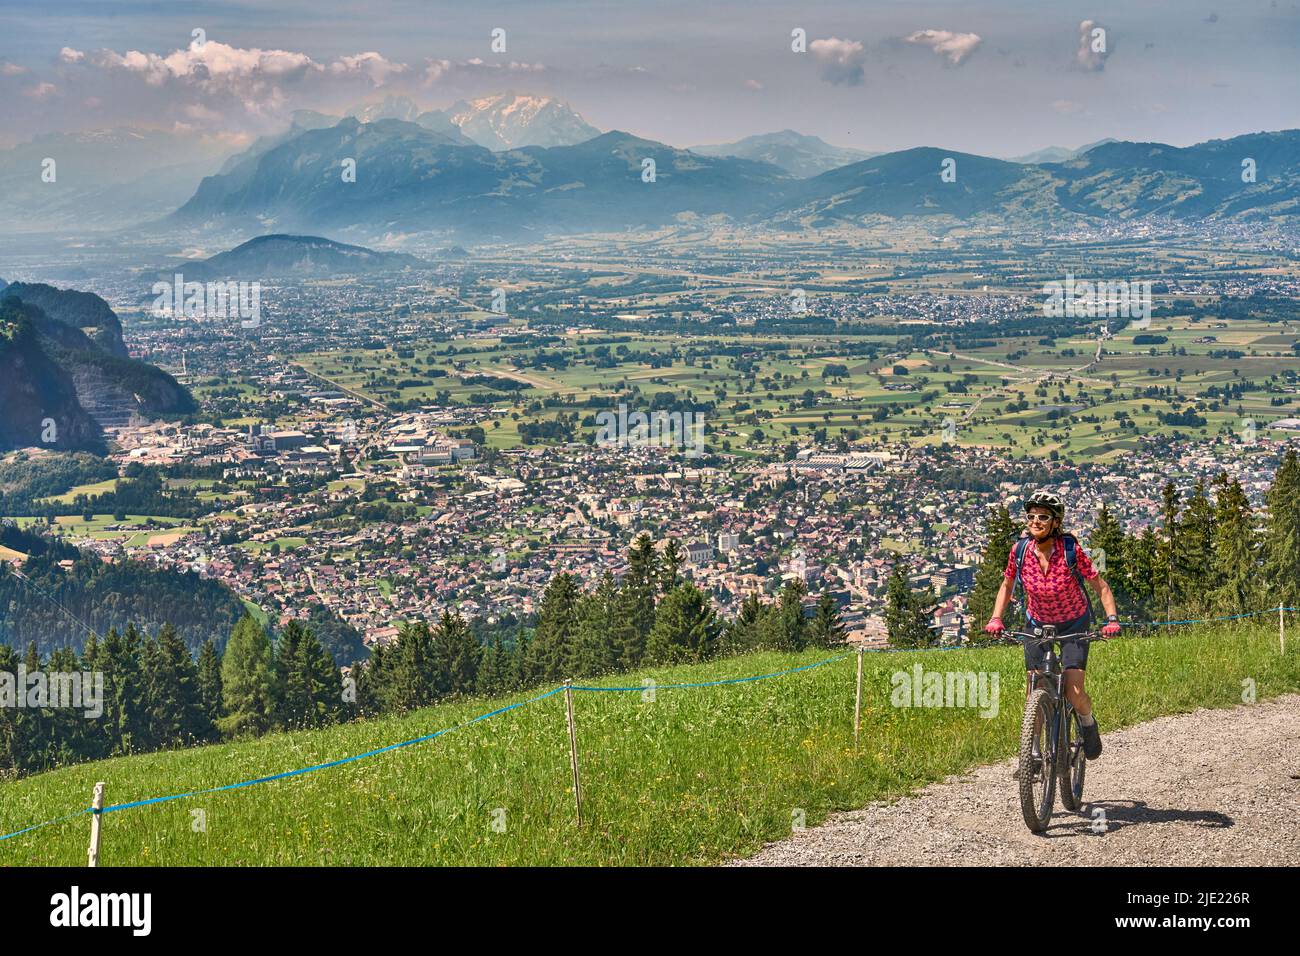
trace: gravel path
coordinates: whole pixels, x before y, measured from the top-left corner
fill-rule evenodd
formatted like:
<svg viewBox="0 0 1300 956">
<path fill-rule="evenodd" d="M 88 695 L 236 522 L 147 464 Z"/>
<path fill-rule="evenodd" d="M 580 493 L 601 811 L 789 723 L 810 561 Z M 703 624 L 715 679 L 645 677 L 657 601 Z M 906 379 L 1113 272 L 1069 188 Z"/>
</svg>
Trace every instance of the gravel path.
<svg viewBox="0 0 1300 956">
<path fill-rule="evenodd" d="M 1032 835 L 1023 822 L 1012 760 L 978 768 L 971 774 L 948 778 L 894 804 L 876 802 L 859 811 L 833 814 L 826 823 L 765 847 L 754 857 L 727 863 L 742 866 L 855 865 L 1044 865 L 1060 863 L 1148 866 L 1181 865 L 1300 865 L 1300 696 L 1295 694 L 1225 710 L 1204 709 L 1106 733 L 1102 713 L 1104 753 L 1087 768 L 1084 816 L 1063 811 L 1058 798 L 1051 824 L 1044 835 Z M 1094 807 L 1105 810 L 1105 832 L 1094 832 Z"/>
</svg>

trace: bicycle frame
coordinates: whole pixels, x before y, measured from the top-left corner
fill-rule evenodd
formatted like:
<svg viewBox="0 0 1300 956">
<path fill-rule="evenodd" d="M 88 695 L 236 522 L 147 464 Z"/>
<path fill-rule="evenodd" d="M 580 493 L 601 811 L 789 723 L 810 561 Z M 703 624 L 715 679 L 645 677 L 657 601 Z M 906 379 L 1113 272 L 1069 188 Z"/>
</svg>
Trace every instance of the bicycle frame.
<svg viewBox="0 0 1300 956">
<path fill-rule="evenodd" d="M 1033 780 L 1037 781 L 1040 771 L 1046 781 L 1042 802 L 1035 805 L 1022 777 L 1022 804 L 1031 830 L 1038 832 L 1045 828 L 1051 814 L 1052 793 L 1056 779 L 1061 781 L 1061 800 L 1066 809 L 1077 812 L 1080 808 L 1083 783 L 1083 768 L 1080 764 L 1082 741 L 1077 738 L 1070 742 L 1070 729 L 1074 708 L 1065 692 L 1063 667 L 1055 645 L 1068 640 L 1077 640 L 1084 643 L 1101 638 L 1097 632 L 1092 631 L 1061 635 L 1053 625 L 1039 625 L 1032 632 L 1007 632 L 1006 638 L 1023 638 L 1023 643 L 1033 642 L 1045 646 L 1047 650 L 1042 667 L 1027 674 L 1026 722 L 1035 690 L 1041 688 L 1046 695 L 1045 724 L 1035 723 L 1042 731 L 1040 747 L 1038 733 L 1034 734 L 1031 754 L 1037 755 L 1041 769 L 1035 771 Z M 1024 771 L 1024 745 L 1022 737 L 1022 775 Z"/>
</svg>

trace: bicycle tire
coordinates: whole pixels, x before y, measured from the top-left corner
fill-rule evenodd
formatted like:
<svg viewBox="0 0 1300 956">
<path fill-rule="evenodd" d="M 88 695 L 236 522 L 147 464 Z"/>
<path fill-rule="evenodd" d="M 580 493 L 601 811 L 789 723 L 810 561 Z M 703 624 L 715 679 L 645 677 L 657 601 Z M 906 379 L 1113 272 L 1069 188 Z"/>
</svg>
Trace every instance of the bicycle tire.
<svg viewBox="0 0 1300 956">
<path fill-rule="evenodd" d="M 1053 765 L 1057 744 L 1051 731 L 1053 704 L 1050 692 L 1040 687 L 1032 693 L 1026 704 L 1021 728 L 1019 787 L 1022 813 L 1029 831 L 1036 833 L 1044 832 L 1050 822 L 1055 795 L 1056 775 Z M 1042 735 L 1039 745 L 1041 760 L 1039 774 L 1035 777 L 1032 766 L 1034 744 L 1040 730 Z M 1036 780 L 1042 784 L 1043 792 L 1040 798 L 1034 795 L 1034 785 Z"/>
<path fill-rule="evenodd" d="M 1082 798 L 1087 762 L 1083 749 L 1081 726 L 1077 712 L 1070 708 L 1062 732 L 1057 757 L 1058 784 L 1062 803 L 1066 810 L 1077 813 L 1081 811 L 1083 804 Z"/>
</svg>

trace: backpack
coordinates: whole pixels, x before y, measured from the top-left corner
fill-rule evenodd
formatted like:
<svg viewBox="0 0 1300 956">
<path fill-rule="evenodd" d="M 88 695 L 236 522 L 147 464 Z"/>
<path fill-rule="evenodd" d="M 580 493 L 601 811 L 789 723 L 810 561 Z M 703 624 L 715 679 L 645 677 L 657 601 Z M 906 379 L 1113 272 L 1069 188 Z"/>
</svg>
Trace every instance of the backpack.
<svg viewBox="0 0 1300 956">
<path fill-rule="evenodd" d="M 1028 608 L 1021 580 L 1025 556 L 1033 539 L 1031 535 L 1018 538 L 1014 546 L 1014 556 L 1016 573 L 1011 594 L 1016 606 L 1023 606 L 1026 618 L 1028 621 Z M 1088 605 L 1088 613 L 1091 620 L 1092 611 L 1091 598 L 1085 586 L 1084 578 L 1077 566 L 1077 556 L 1078 540 L 1071 534 L 1066 533 L 1061 535 L 1064 548 L 1066 564 L 1079 587 Z M 1017 599 L 1017 592 L 1021 595 Z"/>
</svg>

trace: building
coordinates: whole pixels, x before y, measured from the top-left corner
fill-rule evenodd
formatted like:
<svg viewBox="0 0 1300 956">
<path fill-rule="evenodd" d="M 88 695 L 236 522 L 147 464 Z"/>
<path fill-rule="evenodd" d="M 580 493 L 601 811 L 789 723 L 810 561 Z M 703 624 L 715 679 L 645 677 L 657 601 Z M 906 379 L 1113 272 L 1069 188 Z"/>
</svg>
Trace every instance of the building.
<svg viewBox="0 0 1300 956">
<path fill-rule="evenodd" d="M 706 542 L 691 542 L 686 545 L 685 552 L 685 556 L 688 563 L 694 565 L 698 565 L 705 564 L 711 561 L 713 556 L 713 547 Z"/>
</svg>

